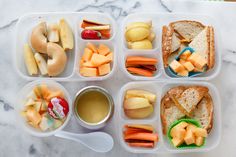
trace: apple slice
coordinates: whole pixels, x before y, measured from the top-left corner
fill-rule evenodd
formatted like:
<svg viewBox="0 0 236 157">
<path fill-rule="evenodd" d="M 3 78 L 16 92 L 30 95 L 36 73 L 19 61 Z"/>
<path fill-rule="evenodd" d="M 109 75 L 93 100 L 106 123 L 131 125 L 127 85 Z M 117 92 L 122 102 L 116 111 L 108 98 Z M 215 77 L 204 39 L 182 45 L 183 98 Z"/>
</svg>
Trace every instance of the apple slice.
<svg viewBox="0 0 236 157">
<path fill-rule="evenodd" d="M 29 75 L 34 75 L 38 74 L 38 70 L 37 65 L 35 60 L 34 55 L 32 51 L 32 50 L 28 44 L 25 44 L 24 47 L 24 59 Z"/>
<path fill-rule="evenodd" d="M 73 33 L 69 25 L 66 21 L 65 19 L 61 19 L 59 23 L 60 33 L 60 38 L 62 45 L 62 46 L 65 51 L 70 50 L 72 50 L 74 46 L 74 40 Z"/>
<path fill-rule="evenodd" d="M 41 74 L 44 75 L 48 74 L 47 65 L 46 61 L 45 60 L 39 53 L 35 53 L 34 57 L 39 68 Z"/>
<path fill-rule="evenodd" d="M 144 108 L 132 109 L 127 109 L 129 110 L 125 109 L 124 111 L 127 117 L 128 116 L 130 118 L 139 119 L 146 118 L 150 116 L 153 112 L 153 106 L 151 105 L 149 106 Z"/>
<path fill-rule="evenodd" d="M 124 109 L 128 109 L 126 110 L 133 109 L 138 109 L 147 107 L 152 106 L 149 102 L 148 99 L 139 97 L 131 97 L 133 98 L 129 98 L 124 101 Z"/>
<path fill-rule="evenodd" d="M 153 132 L 154 130 L 153 126 L 151 125 L 149 125 L 145 124 L 147 125 L 143 124 L 131 124 L 124 126 L 127 128 L 132 128 L 141 129 Z"/>
<path fill-rule="evenodd" d="M 110 25 L 103 25 L 101 26 L 93 26 L 85 27 L 85 29 L 90 30 L 98 30 L 96 31 L 103 30 L 109 30 L 110 29 Z"/>
<path fill-rule="evenodd" d="M 134 97 L 140 97 L 148 99 L 150 103 L 155 103 L 156 99 L 156 95 L 150 92 L 143 90 L 137 90 L 133 89 L 131 90 L 127 90 L 126 93 L 125 97 L 126 99 Z"/>
</svg>

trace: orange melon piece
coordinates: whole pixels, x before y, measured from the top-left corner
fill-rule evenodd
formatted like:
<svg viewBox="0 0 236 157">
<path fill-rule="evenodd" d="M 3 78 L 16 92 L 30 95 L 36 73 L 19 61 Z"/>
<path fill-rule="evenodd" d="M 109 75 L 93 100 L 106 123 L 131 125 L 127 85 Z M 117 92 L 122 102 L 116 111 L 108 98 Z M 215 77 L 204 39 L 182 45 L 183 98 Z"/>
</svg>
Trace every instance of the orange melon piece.
<svg viewBox="0 0 236 157">
<path fill-rule="evenodd" d="M 82 58 L 79 63 L 79 66 L 82 67 L 84 63 L 84 60 Z"/>
<path fill-rule="evenodd" d="M 87 48 L 84 49 L 84 55 L 83 53 L 82 59 L 85 61 L 89 61 L 91 59 L 93 52 L 91 49 Z"/>
<path fill-rule="evenodd" d="M 97 50 L 96 46 L 93 44 L 89 42 L 87 44 L 87 48 L 88 48 L 94 52 L 94 53 L 98 53 Z"/>
<path fill-rule="evenodd" d="M 92 63 L 91 61 L 86 61 L 88 62 L 85 62 L 81 65 L 85 67 L 95 68 L 97 67 L 93 64 Z"/>
<path fill-rule="evenodd" d="M 97 50 L 99 54 L 106 56 L 110 51 L 110 48 L 104 44 L 100 44 Z"/>
<path fill-rule="evenodd" d="M 105 56 L 98 54 L 94 53 L 92 56 L 91 61 L 93 65 L 98 66 L 99 66 L 106 63 L 110 62 L 110 60 Z"/>
<path fill-rule="evenodd" d="M 98 71 L 99 75 L 105 75 L 109 73 L 110 73 L 111 69 L 110 67 L 110 63 L 108 63 L 103 65 L 102 65 L 98 67 Z"/>
<path fill-rule="evenodd" d="M 97 68 L 93 68 L 83 67 L 80 69 L 80 73 L 82 76 L 89 77 L 93 77 L 98 76 L 98 72 Z"/>
<path fill-rule="evenodd" d="M 111 61 L 113 61 L 113 53 L 111 52 L 107 54 L 106 57 Z"/>
</svg>

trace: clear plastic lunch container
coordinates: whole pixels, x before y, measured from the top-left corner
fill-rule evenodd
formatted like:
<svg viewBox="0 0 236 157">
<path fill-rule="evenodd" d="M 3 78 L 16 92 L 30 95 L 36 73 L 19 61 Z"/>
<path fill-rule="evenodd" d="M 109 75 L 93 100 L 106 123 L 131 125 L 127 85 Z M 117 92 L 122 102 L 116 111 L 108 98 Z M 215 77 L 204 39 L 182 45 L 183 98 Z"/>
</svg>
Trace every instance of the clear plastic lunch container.
<svg viewBox="0 0 236 157">
<path fill-rule="evenodd" d="M 53 135 L 64 128 L 68 123 L 71 117 L 73 111 L 72 106 L 72 101 L 70 96 L 67 90 L 60 84 L 52 80 L 37 80 L 27 84 L 21 89 L 17 95 L 16 101 L 15 104 L 15 110 L 17 118 L 18 123 L 19 121 L 19 126 L 29 133 L 35 136 L 41 137 L 45 137 Z M 65 99 L 68 102 L 69 106 L 69 111 L 65 121 L 64 122 L 61 126 L 54 130 L 50 131 L 46 131 L 44 132 L 34 128 L 28 124 L 25 118 L 21 115 L 21 111 L 23 111 L 25 105 L 24 105 L 28 95 L 32 92 L 33 88 L 38 85 L 40 85 L 43 84 L 47 85 L 48 88 L 52 90 L 60 90 L 64 93 Z"/>
<path fill-rule="evenodd" d="M 206 152 L 215 148 L 219 144 L 221 137 L 221 126 L 222 128 L 221 119 L 221 102 L 219 94 L 217 88 L 212 84 L 205 82 L 200 82 L 190 81 L 192 82 L 184 81 L 140 81 L 138 82 L 131 82 L 124 85 L 121 89 L 118 96 L 117 105 L 116 119 L 119 121 L 117 130 L 116 134 L 119 141 L 123 148 L 130 152 L 135 153 L 152 153 L 156 154 L 163 153 L 177 153 L 198 152 Z M 209 89 L 209 93 L 212 97 L 214 109 L 213 110 L 213 127 L 210 133 L 206 139 L 206 143 L 203 147 L 199 148 L 174 148 L 171 143 L 168 142 L 167 136 L 162 134 L 162 128 L 160 112 L 160 105 L 162 97 L 166 94 L 167 91 L 173 87 L 180 86 L 178 85 L 187 86 L 195 85 L 204 86 Z M 130 89 L 139 89 L 148 91 L 156 94 L 157 98 L 156 105 L 155 103 L 153 115 L 148 118 L 142 119 L 131 119 L 127 117 L 124 113 L 123 104 L 125 92 Z M 159 137 L 159 140 L 154 148 L 145 148 L 131 147 L 124 141 L 123 136 L 123 130 L 125 124 L 150 124 L 155 128 L 157 133 Z"/>
<path fill-rule="evenodd" d="M 35 80 L 39 78 L 44 79 L 54 80 L 61 81 L 83 81 L 104 80 L 109 78 L 113 75 L 117 65 L 116 64 L 117 56 L 116 58 L 117 50 L 117 44 L 114 44 L 114 40 L 116 35 L 116 26 L 115 22 L 109 15 L 101 13 L 76 12 L 75 12 L 52 12 L 48 13 L 34 13 L 23 16 L 18 20 L 16 27 L 15 49 L 13 54 L 13 58 L 16 70 L 19 75 L 26 80 Z M 67 64 L 64 71 L 60 75 L 55 77 L 43 76 L 39 75 L 35 76 L 30 76 L 28 73 L 24 62 L 23 49 L 24 44 L 28 43 L 30 46 L 30 35 L 33 28 L 35 26 L 44 20 L 48 24 L 58 23 L 63 17 L 66 20 L 70 26 L 73 32 L 74 38 L 74 49 L 68 52 L 66 52 L 67 56 Z M 111 72 L 105 76 L 93 77 L 84 77 L 80 75 L 79 70 L 79 66 L 78 64 L 84 51 L 85 46 L 89 42 L 97 45 L 101 43 L 108 45 L 113 53 L 113 62 L 111 62 Z M 102 23 L 106 23 L 111 25 L 111 34 L 112 34 L 110 39 L 94 40 L 85 40 L 81 38 L 82 29 L 80 26 L 83 19 L 94 21 L 98 21 Z"/>
<path fill-rule="evenodd" d="M 209 80 L 215 78 L 219 73 L 221 66 L 221 53 L 222 49 L 221 36 L 219 27 L 215 21 L 212 17 L 206 15 L 196 14 L 173 13 L 135 13 L 127 16 L 123 21 L 121 28 L 122 50 L 122 69 L 127 76 L 133 80 L 150 80 L 165 79 L 188 80 Z M 206 25 L 210 25 L 214 27 L 215 35 L 215 63 L 214 68 L 208 71 L 201 75 L 193 77 L 174 77 L 167 73 L 169 72 L 165 69 L 163 65 L 162 52 L 162 27 L 169 24 L 171 22 L 177 21 L 179 20 L 191 20 L 198 21 Z M 133 22 L 146 22 L 151 20 L 152 22 L 153 30 L 156 34 L 156 38 L 153 42 L 153 49 L 147 50 L 131 49 L 127 48 L 127 43 L 124 36 L 125 32 L 125 27 L 129 24 Z M 125 62 L 126 56 L 137 55 L 143 56 L 150 55 L 149 57 L 153 57 L 158 59 L 157 70 L 156 74 L 152 77 L 145 77 L 131 74 L 126 70 L 125 66 Z"/>
</svg>

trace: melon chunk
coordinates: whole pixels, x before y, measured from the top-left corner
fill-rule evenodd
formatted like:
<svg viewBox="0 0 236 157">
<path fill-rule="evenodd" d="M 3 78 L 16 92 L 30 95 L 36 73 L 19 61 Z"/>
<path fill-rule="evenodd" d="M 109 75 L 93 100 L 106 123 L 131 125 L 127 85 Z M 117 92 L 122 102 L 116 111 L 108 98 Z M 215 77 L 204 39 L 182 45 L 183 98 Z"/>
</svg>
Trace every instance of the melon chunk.
<svg viewBox="0 0 236 157">
<path fill-rule="evenodd" d="M 93 68 L 83 67 L 80 69 L 80 74 L 87 77 L 94 77 L 98 75 L 98 73 L 97 68 Z"/>
<path fill-rule="evenodd" d="M 106 56 L 110 51 L 110 48 L 107 46 L 103 44 L 100 44 L 97 50 L 99 54 Z"/>
<path fill-rule="evenodd" d="M 93 51 L 91 49 L 87 48 L 84 49 L 84 55 L 83 53 L 82 59 L 85 61 L 89 61 L 91 58 L 93 54 Z"/>
<path fill-rule="evenodd" d="M 113 53 L 111 52 L 107 54 L 106 57 L 111 61 L 113 61 Z"/>
<path fill-rule="evenodd" d="M 100 75 L 105 75 L 109 73 L 110 73 L 111 69 L 110 67 L 110 63 L 108 63 L 103 65 L 102 65 L 98 67 L 99 76 Z"/>
<path fill-rule="evenodd" d="M 93 64 L 92 63 L 91 61 L 86 61 L 88 62 L 85 62 L 81 65 L 85 67 L 95 68 L 97 67 Z"/>
<path fill-rule="evenodd" d="M 110 60 L 105 56 L 98 54 L 94 53 L 92 56 L 91 61 L 93 65 L 98 66 L 99 66 L 106 63 L 110 62 Z"/>
<path fill-rule="evenodd" d="M 86 48 L 88 48 L 94 52 L 94 53 L 98 53 L 97 50 L 96 46 L 93 44 L 89 42 L 88 42 L 86 46 L 88 47 Z"/>
</svg>

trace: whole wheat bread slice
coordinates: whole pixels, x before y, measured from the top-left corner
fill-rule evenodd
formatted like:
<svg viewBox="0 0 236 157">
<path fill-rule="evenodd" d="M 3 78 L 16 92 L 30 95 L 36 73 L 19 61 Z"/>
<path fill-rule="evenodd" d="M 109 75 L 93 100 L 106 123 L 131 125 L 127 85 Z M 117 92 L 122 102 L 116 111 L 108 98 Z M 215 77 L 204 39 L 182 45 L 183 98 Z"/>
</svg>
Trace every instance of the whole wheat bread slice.
<svg viewBox="0 0 236 157">
<path fill-rule="evenodd" d="M 202 99 L 196 107 L 193 112 L 193 116 L 190 118 L 193 118 L 199 121 L 203 128 L 207 130 L 207 131 L 209 134 L 211 130 L 213 125 L 213 104 L 211 96 L 210 97 L 209 93 L 206 93 Z"/>
<path fill-rule="evenodd" d="M 208 68 L 209 66 L 209 60 L 210 56 L 209 58 L 210 52 L 210 28 L 208 25 L 202 32 L 197 35 L 189 45 L 191 47 L 204 58 L 207 63 Z"/>
<path fill-rule="evenodd" d="M 199 86 L 190 86 L 182 92 L 180 96 L 178 95 L 173 95 L 175 94 L 170 95 L 172 99 L 175 103 L 176 106 L 184 113 L 191 118 L 193 110 L 195 109 L 197 105 L 203 97 L 208 91 L 208 89 L 207 87 Z"/>
<path fill-rule="evenodd" d="M 196 21 L 184 20 L 179 20 L 181 21 L 177 21 L 170 23 L 170 25 L 174 30 L 175 32 L 179 34 L 182 38 L 187 40 L 190 41 L 198 35 L 205 27 L 202 23 Z"/>
<path fill-rule="evenodd" d="M 168 93 L 162 98 L 161 103 L 161 117 L 163 132 L 163 134 L 166 134 L 170 125 L 175 121 L 179 119 L 180 119 L 185 116 L 185 114 L 181 112 L 178 108 L 178 107 L 175 106 L 175 104 L 170 97 Z"/>
</svg>

